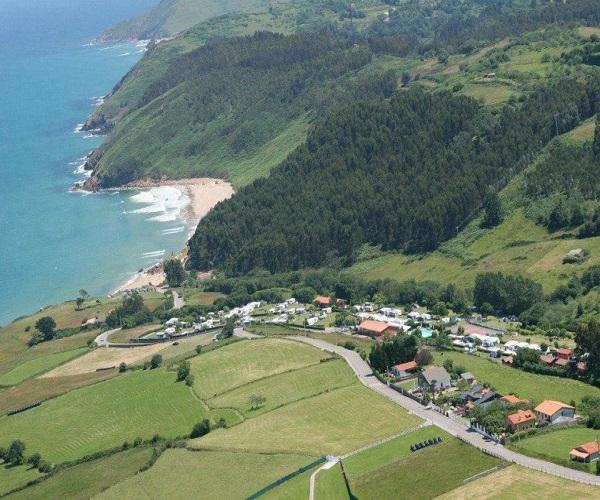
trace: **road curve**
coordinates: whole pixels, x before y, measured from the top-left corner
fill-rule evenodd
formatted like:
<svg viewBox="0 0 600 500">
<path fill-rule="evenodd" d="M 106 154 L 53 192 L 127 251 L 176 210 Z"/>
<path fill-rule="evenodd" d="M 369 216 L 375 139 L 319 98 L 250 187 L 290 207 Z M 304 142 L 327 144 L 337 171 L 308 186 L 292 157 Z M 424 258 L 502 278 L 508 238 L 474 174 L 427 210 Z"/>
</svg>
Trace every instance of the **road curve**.
<svg viewBox="0 0 600 500">
<path fill-rule="evenodd" d="M 98 347 L 109 347 L 111 344 L 108 339 L 110 335 L 122 329 L 120 328 L 115 328 L 117 329 L 108 330 L 102 333 L 95 338 L 95 342 Z"/>
<path fill-rule="evenodd" d="M 423 419 L 430 421 L 450 434 L 464 441 L 493 456 L 525 467 L 566 479 L 590 485 L 600 486 L 600 477 L 580 471 L 523 455 L 512 451 L 500 444 L 485 440 L 483 436 L 466 428 L 462 423 L 431 410 L 426 409 L 418 403 L 394 390 L 382 383 L 374 376 L 370 367 L 360 356 L 357 352 L 316 339 L 298 336 L 287 337 L 305 343 L 326 351 L 335 353 L 344 358 L 365 386 L 387 398 Z"/>
</svg>

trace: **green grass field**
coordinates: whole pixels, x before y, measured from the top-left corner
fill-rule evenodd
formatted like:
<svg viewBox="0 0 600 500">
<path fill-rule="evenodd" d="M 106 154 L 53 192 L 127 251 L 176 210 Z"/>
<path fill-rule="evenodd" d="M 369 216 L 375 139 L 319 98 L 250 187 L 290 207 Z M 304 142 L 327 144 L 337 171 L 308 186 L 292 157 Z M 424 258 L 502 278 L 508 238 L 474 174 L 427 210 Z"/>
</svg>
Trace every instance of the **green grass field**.
<svg viewBox="0 0 600 500">
<path fill-rule="evenodd" d="M 186 305 L 209 305 L 213 304 L 216 299 L 221 298 L 226 296 L 222 293 L 214 292 L 204 292 L 203 290 L 196 288 L 175 288 L 184 297 Z"/>
<path fill-rule="evenodd" d="M 455 365 L 462 365 L 476 377 L 480 382 L 489 384 L 503 394 L 513 393 L 532 402 L 539 402 L 545 399 L 559 400 L 567 403 L 573 400 L 579 403 L 584 395 L 600 396 L 600 389 L 582 382 L 566 378 L 551 377 L 530 373 L 500 364 L 482 356 L 476 356 L 455 352 L 447 352 L 443 353 L 435 353 L 435 362 L 441 365 L 444 359 L 452 359 Z"/>
<path fill-rule="evenodd" d="M 412 444 L 436 437 L 440 437 L 445 440 L 451 439 L 451 436 L 439 428 L 434 426 L 428 426 L 382 444 L 374 448 L 369 449 L 350 457 L 344 461 L 345 468 L 347 473 L 350 478 L 357 477 L 393 463 L 404 457 L 411 455 L 410 446 Z"/>
<path fill-rule="evenodd" d="M 345 361 L 341 359 L 306 367 L 256 381 L 234 389 L 208 401 L 209 406 L 221 408 L 231 407 L 236 409 L 248 417 L 254 417 L 295 401 L 309 397 L 355 383 L 356 379 L 354 374 Z M 250 395 L 261 395 L 266 398 L 265 404 L 259 408 L 252 409 L 249 401 Z"/>
<path fill-rule="evenodd" d="M 134 328 L 126 329 L 119 330 L 112 334 L 108 338 L 110 342 L 119 343 L 127 343 L 129 339 L 136 338 L 143 336 L 149 332 L 160 329 L 161 325 L 158 323 L 147 325 L 142 325 Z"/>
<path fill-rule="evenodd" d="M 10 498 L 33 500 L 37 499 L 64 498 L 91 498 L 109 487 L 122 481 L 137 473 L 141 467 L 149 462 L 153 449 L 146 447 L 140 447 L 121 452 L 96 460 L 80 464 L 63 470 L 36 485 L 31 486 L 11 496 Z"/>
<path fill-rule="evenodd" d="M 59 352 L 36 358 L 19 365 L 0 377 L 0 386 L 9 386 L 16 385 L 25 380 L 50 370 L 88 351 L 88 348 L 80 348 L 75 350 Z"/>
<path fill-rule="evenodd" d="M 37 470 L 29 465 L 13 466 L 7 466 L 0 462 L 0 496 L 4 495 L 10 491 L 23 486 L 27 484 L 27 483 L 36 479 L 42 475 Z"/>
<path fill-rule="evenodd" d="M 347 488 L 343 476 L 340 463 L 328 470 L 323 470 L 317 475 L 316 482 L 315 495 L 317 499 L 338 500 L 350 500 Z"/>
<path fill-rule="evenodd" d="M 318 465 L 296 476 L 264 494 L 261 498 L 267 500 L 305 500 L 309 498 L 310 484 L 310 476 L 321 466 Z"/>
<path fill-rule="evenodd" d="M 236 343 L 221 349 L 204 354 L 192 360 L 192 372 L 195 376 L 194 391 L 203 399 L 209 398 L 244 384 L 272 375 L 318 363 L 323 358 L 327 356 L 316 349 L 296 342 L 278 339 L 260 339 Z"/>
<path fill-rule="evenodd" d="M 418 424 L 419 419 L 406 413 L 403 409 L 376 394 L 358 383 L 351 386 L 339 389 L 311 398 L 287 405 L 256 418 L 250 419 L 239 425 L 230 429 L 219 429 L 201 438 L 191 441 L 190 445 L 197 448 L 234 449 L 275 452 L 291 450 L 315 455 L 332 454 L 340 454 L 352 450 L 383 437 L 391 435 Z"/>
<path fill-rule="evenodd" d="M 441 444 L 429 447 L 401 458 L 395 462 L 350 478 L 352 493 L 360 500 L 374 499 L 381 500 L 398 498 L 399 492 L 409 492 L 412 497 L 422 499 L 434 498 L 455 488 L 462 485 L 464 480 L 474 475 L 492 468 L 499 464 L 499 460 L 484 454 L 472 447 L 458 440 L 450 438 Z"/>
<path fill-rule="evenodd" d="M 277 479 L 312 461 L 310 457 L 290 454 L 272 455 L 220 452 L 194 452 L 181 449 L 171 449 L 165 451 L 152 468 L 112 487 L 98 497 L 104 499 L 144 498 L 149 495 L 154 498 L 179 498 L 183 499 L 196 498 L 244 498 L 258 491 Z"/>
<path fill-rule="evenodd" d="M 30 452 L 40 452 L 45 459 L 54 463 L 76 459 L 88 454 L 121 445 L 125 441 L 133 441 L 136 437 L 151 438 L 155 433 L 168 438 L 189 433 L 193 425 L 205 417 L 206 413 L 201 403 L 194 398 L 188 387 L 181 383 L 175 383 L 175 375 L 161 370 L 140 371 L 120 376 L 114 379 L 77 390 L 51 400 L 39 407 L 17 415 L 0 419 L 0 445 L 5 446 L 14 439 L 22 439 Z"/>
<path fill-rule="evenodd" d="M 599 498 L 600 496 L 596 487 L 567 480 L 529 469 L 513 465 L 459 487 L 439 497 L 439 500 L 463 500 L 467 499 L 490 500 L 512 500 L 516 498 L 524 500 L 537 500 L 541 498 L 552 498 L 558 500 L 586 499 Z"/>
<path fill-rule="evenodd" d="M 543 455 L 551 460 L 558 461 L 562 461 L 569 460 L 569 452 L 574 448 L 578 446 L 598 439 L 599 431 L 583 427 L 574 427 L 543 433 L 514 442 L 512 445 L 517 450 L 526 454 Z M 595 470 L 595 464 L 590 464 L 590 471 Z"/>
</svg>

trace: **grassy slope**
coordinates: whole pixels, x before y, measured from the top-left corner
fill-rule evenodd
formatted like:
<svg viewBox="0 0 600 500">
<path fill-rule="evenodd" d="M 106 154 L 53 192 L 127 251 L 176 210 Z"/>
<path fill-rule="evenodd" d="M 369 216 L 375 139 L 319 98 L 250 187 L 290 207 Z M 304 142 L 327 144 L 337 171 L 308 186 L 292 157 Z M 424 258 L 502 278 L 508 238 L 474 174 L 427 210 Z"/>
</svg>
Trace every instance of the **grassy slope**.
<svg viewBox="0 0 600 500">
<path fill-rule="evenodd" d="M 74 350 L 59 352 L 30 360 L 14 368 L 9 372 L 0 377 L 0 385 L 9 386 L 15 385 L 27 379 L 56 367 L 88 351 L 86 347 L 82 347 Z"/>
<path fill-rule="evenodd" d="M 439 500 L 460 500 L 476 498 L 480 500 L 510 500 L 517 498 L 524 500 L 536 500 L 542 498 L 552 498 L 558 500 L 570 500 L 574 498 L 598 498 L 598 491 L 595 487 L 578 483 L 517 466 L 511 466 L 477 480 L 468 483 L 454 490 L 439 497 Z"/>
<path fill-rule="evenodd" d="M 63 498 L 89 498 L 137 473 L 141 467 L 149 462 L 152 452 L 152 448 L 136 448 L 121 452 L 96 460 L 84 463 L 61 471 L 55 475 L 40 483 L 10 496 L 10 498 L 32 500 L 36 499 Z"/>
<path fill-rule="evenodd" d="M 21 439 L 25 441 L 30 451 L 41 453 L 44 458 L 55 463 L 76 459 L 87 454 L 117 446 L 127 440 L 132 441 L 137 437 L 150 438 L 157 433 L 168 438 L 188 433 L 196 422 L 200 421 L 206 414 L 200 402 L 194 399 L 189 389 L 183 383 L 175 384 L 175 375 L 162 370 L 134 372 L 112 380 L 74 391 L 45 403 L 41 407 L 10 417 L 0 418 L 0 445 L 6 446 L 13 439 Z"/>
<path fill-rule="evenodd" d="M 192 362 L 191 371 L 195 378 L 194 390 L 201 398 L 209 398 L 247 383 L 272 375 L 314 364 L 318 364 L 321 358 L 328 357 L 312 347 L 285 340 L 275 339 L 261 339 L 248 342 L 241 342 L 232 345 L 223 350 L 217 350 L 195 358 Z"/>
<path fill-rule="evenodd" d="M 191 441 L 191 446 L 200 448 L 237 449 L 258 451 L 281 452 L 292 450 L 316 455 L 327 454 L 340 454 L 417 424 L 419 419 L 409 415 L 396 405 L 380 397 L 361 385 L 357 384 L 284 406 L 259 417 L 248 420 L 234 428 L 215 431 L 204 437 Z"/>
<path fill-rule="evenodd" d="M 172 449 L 164 452 L 155 465 L 147 471 L 131 478 L 107 490 L 99 498 L 108 499 L 137 498 L 146 497 L 150 491 L 153 498 L 244 498 L 256 492 L 280 477 L 310 462 L 310 457 L 290 454 L 278 455 L 268 455 L 220 452 L 193 452 L 181 449 Z"/>
<path fill-rule="evenodd" d="M 348 500 L 350 499 L 346 485 L 343 476 L 340 463 L 328 470 L 321 471 L 316 479 L 316 487 L 315 496 L 318 498 L 323 498 L 333 500 Z"/>
<path fill-rule="evenodd" d="M 7 466 L 0 462 L 0 496 L 1 496 L 15 489 L 23 486 L 29 482 L 35 480 L 42 475 L 34 468 L 28 465 L 16 466 Z"/>
<path fill-rule="evenodd" d="M 310 484 L 310 476 L 321 466 L 318 465 L 304 472 L 285 482 L 262 496 L 260 497 L 266 500 L 305 500 L 309 498 Z"/>
<path fill-rule="evenodd" d="M 530 452 L 547 456 L 551 460 L 569 460 L 569 452 L 574 448 L 588 442 L 595 441 L 598 437 L 598 431 L 584 427 L 575 427 L 544 433 L 515 442 L 513 445 L 517 450 L 526 454 Z M 595 471 L 595 464 L 592 464 L 591 471 Z"/>
<path fill-rule="evenodd" d="M 565 378 L 551 377 L 529 373 L 497 363 L 483 357 L 454 352 L 447 352 L 442 355 L 437 352 L 435 356 L 436 362 L 441 365 L 444 359 L 452 359 L 455 364 L 463 366 L 475 376 L 480 382 L 489 384 L 503 394 L 513 393 L 532 402 L 550 399 L 568 402 L 572 400 L 579 402 L 585 395 L 600 396 L 600 389 L 582 382 Z"/>
<path fill-rule="evenodd" d="M 429 499 L 449 491 L 463 484 L 464 479 L 494 467 L 501 462 L 497 459 L 483 454 L 475 448 L 455 439 L 450 439 L 440 444 L 426 448 L 403 458 L 393 463 L 350 479 L 353 494 L 359 499 L 376 499 L 380 500 L 398 498 L 398 491 L 409 491 L 418 499 Z"/>
<path fill-rule="evenodd" d="M 208 404 L 212 407 L 232 407 L 243 413 L 246 418 L 254 417 L 295 401 L 313 396 L 355 383 L 355 375 L 344 360 L 336 360 L 331 362 L 323 363 L 292 371 L 273 377 L 268 377 L 240 387 L 209 400 Z M 266 403 L 258 409 L 252 409 L 249 402 L 249 397 L 254 394 L 266 397 Z"/>
</svg>

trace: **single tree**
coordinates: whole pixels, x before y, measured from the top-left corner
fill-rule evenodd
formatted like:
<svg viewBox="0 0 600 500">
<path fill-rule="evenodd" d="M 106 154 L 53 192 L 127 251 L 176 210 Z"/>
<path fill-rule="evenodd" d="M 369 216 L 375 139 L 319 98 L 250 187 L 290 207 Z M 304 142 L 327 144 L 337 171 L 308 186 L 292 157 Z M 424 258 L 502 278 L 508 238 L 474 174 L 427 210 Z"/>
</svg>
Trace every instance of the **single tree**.
<svg viewBox="0 0 600 500">
<path fill-rule="evenodd" d="M 170 287 L 176 287 L 181 286 L 186 277 L 186 273 L 180 260 L 175 258 L 170 258 L 164 262 L 163 266 L 166 277 L 167 282 Z"/>
<path fill-rule="evenodd" d="M 56 322 L 52 317 L 48 316 L 44 316 L 37 321 L 35 325 L 36 329 L 42 334 L 44 340 L 48 341 L 53 339 L 55 334 Z"/>
<path fill-rule="evenodd" d="M 41 454 L 37 453 L 32 454 L 27 460 L 27 463 L 31 465 L 35 468 L 38 468 L 42 460 Z"/>
<path fill-rule="evenodd" d="M 193 386 L 195 379 L 194 375 L 190 373 L 186 376 L 185 381 L 186 386 L 191 387 Z"/>
<path fill-rule="evenodd" d="M 187 361 L 183 361 L 179 363 L 177 374 L 177 381 L 182 381 L 186 379 L 186 378 L 190 373 L 191 366 L 189 362 Z"/>
<path fill-rule="evenodd" d="M 258 408 L 265 404 L 266 400 L 266 399 L 263 395 L 252 394 L 249 399 L 249 401 L 250 405 L 253 410 Z"/>
<path fill-rule="evenodd" d="M 194 426 L 190 435 L 190 438 L 197 438 L 205 435 L 209 433 L 211 429 L 209 420 L 205 419 L 203 421 L 196 424 Z"/>
<path fill-rule="evenodd" d="M 125 362 L 121 362 L 119 366 L 119 372 L 122 373 L 126 372 L 128 368 L 127 364 Z"/>
<path fill-rule="evenodd" d="M 418 351 L 415 357 L 415 361 L 418 366 L 425 366 L 433 362 L 433 356 L 429 350 L 427 349 L 420 349 L 422 350 Z"/>
<path fill-rule="evenodd" d="M 10 445 L 8 449 L 5 457 L 5 461 L 11 464 L 16 465 L 20 465 L 24 463 L 25 459 L 24 460 L 25 444 L 22 440 L 14 440 Z"/>
<path fill-rule="evenodd" d="M 484 202 L 484 217 L 481 226 L 484 228 L 492 228 L 498 226 L 502 221 L 502 212 L 501 203 L 497 194 L 494 190 L 488 193 Z"/>
<path fill-rule="evenodd" d="M 151 369 L 155 369 L 159 367 L 162 363 L 162 356 L 159 354 L 155 354 L 151 359 L 150 363 L 150 367 Z"/>
<path fill-rule="evenodd" d="M 402 73 L 401 78 L 401 82 L 403 86 L 407 86 L 411 79 L 410 73 L 406 71 Z"/>
</svg>

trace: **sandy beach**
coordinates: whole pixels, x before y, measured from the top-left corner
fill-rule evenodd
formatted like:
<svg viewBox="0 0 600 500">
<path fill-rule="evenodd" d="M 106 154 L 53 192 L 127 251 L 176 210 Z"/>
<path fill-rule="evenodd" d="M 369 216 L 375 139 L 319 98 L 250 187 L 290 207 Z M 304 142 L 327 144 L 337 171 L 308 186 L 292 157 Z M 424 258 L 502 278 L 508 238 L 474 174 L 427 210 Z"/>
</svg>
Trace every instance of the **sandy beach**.
<svg viewBox="0 0 600 500">
<path fill-rule="evenodd" d="M 184 212 L 186 218 L 196 226 L 201 219 L 208 214 L 211 209 L 220 202 L 229 198 L 235 193 L 230 183 L 221 179 L 205 178 L 193 178 L 189 179 L 154 181 L 141 181 L 125 186 L 130 189 L 136 188 L 141 190 L 148 188 L 163 186 L 171 186 L 179 190 L 189 198 L 190 202 Z M 165 276 L 159 263 L 141 272 L 137 273 L 113 291 L 112 295 L 123 291 L 151 286 L 157 287 L 164 282 Z M 181 260 L 185 258 L 185 248 L 180 255 Z"/>
</svg>

